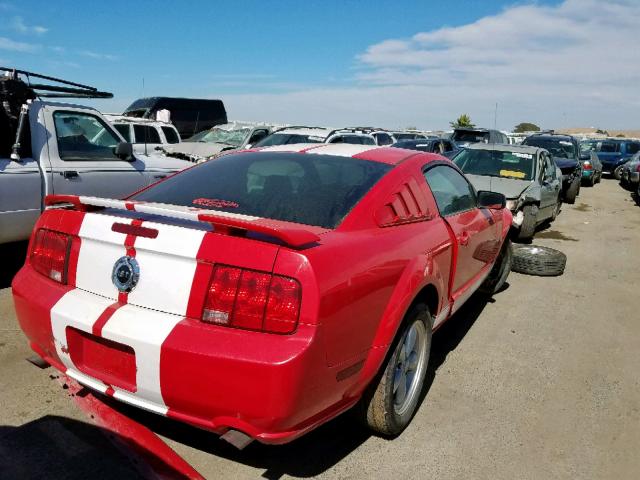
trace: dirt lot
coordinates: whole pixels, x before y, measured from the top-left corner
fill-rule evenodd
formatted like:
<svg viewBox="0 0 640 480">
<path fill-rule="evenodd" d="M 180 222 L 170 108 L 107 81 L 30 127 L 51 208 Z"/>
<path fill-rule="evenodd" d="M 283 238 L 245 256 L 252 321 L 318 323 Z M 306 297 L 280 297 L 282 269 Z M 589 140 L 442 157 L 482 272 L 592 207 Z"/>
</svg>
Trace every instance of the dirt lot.
<svg viewBox="0 0 640 480">
<path fill-rule="evenodd" d="M 486 304 L 476 297 L 435 335 L 426 396 L 411 426 L 393 442 L 366 434 L 343 416 L 290 445 L 272 448 L 253 443 L 241 453 L 208 434 L 153 415 L 124 409 L 162 435 L 172 447 L 207 478 L 307 477 L 338 478 L 540 478 L 637 478 L 640 467 L 640 323 L 638 287 L 640 283 L 640 208 L 613 180 L 605 180 L 594 188 L 583 188 L 575 206 L 566 206 L 554 226 L 538 234 L 535 243 L 560 249 L 568 255 L 567 272 L 558 278 L 537 278 L 511 273 L 508 288 Z M 137 475 L 123 455 L 111 445 L 61 388 L 52 369 L 40 370 L 24 360 L 30 353 L 14 317 L 10 288 L 0 289 L 0 470 L 6 478 L 128 478 Z M 19 249 L 2 253 L 0 281 L 5 284 L 11 256 L 21 255 Z"/>
</svg>

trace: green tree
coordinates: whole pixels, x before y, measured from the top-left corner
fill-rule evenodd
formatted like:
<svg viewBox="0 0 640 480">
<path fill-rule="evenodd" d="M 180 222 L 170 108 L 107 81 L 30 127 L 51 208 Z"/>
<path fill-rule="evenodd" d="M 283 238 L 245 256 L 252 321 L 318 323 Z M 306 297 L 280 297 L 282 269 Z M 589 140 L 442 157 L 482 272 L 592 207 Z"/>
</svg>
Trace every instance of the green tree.
<svg viewBox="0 0 640 480">
<path fill-rule="evenodd" d="M 609 134 L 606 130 L 598 129 L 596 131 L 597 134 L 601 134 L 606 135 L 608 136 Z"/>
<path fill-rule="evenodd" d="M 514 133 L 522 133 L 532 131 L 540 131 L 540 127 L 533 123 L 527 122 L 524 122 L 520 123 L 514 127 Z"/>
<path fill-rule="evenodd" d="M 471 122 L 470 116 L 467 114 L 461 114 L 454 122 L 450 122 L 450 126 L 453 128 L 474 128 L 475 124 Z"/>
</svg>

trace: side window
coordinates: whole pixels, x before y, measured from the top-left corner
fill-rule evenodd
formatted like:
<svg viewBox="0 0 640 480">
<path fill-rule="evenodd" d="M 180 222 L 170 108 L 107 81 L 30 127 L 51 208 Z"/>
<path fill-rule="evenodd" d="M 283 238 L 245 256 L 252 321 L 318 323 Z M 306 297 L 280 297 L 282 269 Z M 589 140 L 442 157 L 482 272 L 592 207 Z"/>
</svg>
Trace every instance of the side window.
<svg viewBox="0 0 640 480">
<path fill-rule="evenodd" d="M 614 153 L 618 151 L 618 144 L 614 142 L 601 142 L 598 146 L 598 151 L 604 153 Z"/>
<path fill-rule="evenodd" d="M 114 127 L 122 136 L 127 142 L 131 142 L 130 125 L 128 124 L 115 124 Z"/>
<path fill-rule="evenodd" d="M 470 183 L 458 171 L 448 166 L 441 165 L 428 169 L 424 174 L 425 178 L 435 198 L 439 211 L 442 216 L 446 216 L 469 210 L 476 207 L 476 200 L 475 193 Z"/>
<path fill-rule="evenodd" d="M 161 143 L 160 137 L 158 132 L 155 127 L 150 126 L 146 125 L 139 125 L 135 124 L 134 129 L 135 143 L 150 143 L 152 144 L 157 143 Z"/>
<path fill-rule="evenodd" d="M 174 128 L 166 126 L 161 127 L 167 141 L 167 143 L 172 144 L 179 143 L 180 141 L 177 131 Z"/>
<path fill-rule="evenodd" d="M 62 160 L 120 160 L 114 153 L 114 149 L 120 140 L 107 124 L 98 117 L 84 112 L 62 111 L 56 111 L 53 115 L 58 147 L 59 155 Z"/>
<path fill-rule="evenodd" d="M 544 179 L 546 177 L 551 177 L 551 179 L 555 179 L 556 177 L 556 168 L 555 163 L 549 154 L 544 154 L 544 166 L 545 170 L 544 174 L 542 178 Z"/>
<path fill-rule="evenodd" d="M 446 141 L 443 141 L 445 152 L 449 152 L 453 150 L 453 146 L 452 146 L 451 142 L 444 140 Z"/>
<path fill-rule="evenodd" d="M 374 135 L 377 141 L 378 145 L 389 145 L 393 143 L 393 139 L 388 134 L 384 133 L 378 133 Z"/>
<path fill-rule="evenodd" d="M 634 154 L 640 151 L 640 143 L 627 143 L 627 154 Z"/>
</svg>

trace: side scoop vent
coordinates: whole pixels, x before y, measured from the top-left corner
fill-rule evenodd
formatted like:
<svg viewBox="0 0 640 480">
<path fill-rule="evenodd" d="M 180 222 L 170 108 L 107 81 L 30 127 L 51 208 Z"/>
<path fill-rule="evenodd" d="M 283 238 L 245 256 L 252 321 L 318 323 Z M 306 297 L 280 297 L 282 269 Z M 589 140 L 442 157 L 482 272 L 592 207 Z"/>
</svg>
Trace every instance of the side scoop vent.
<svg viewBox="0 0 640 480">
<path fill-rule="evenodd" d="M 379 226 L 384 227 L 430 220 L 433 216 L 428 207 L 428 203 L 424 193 L 413 176 L 409 181 L 402 184 L 397 192 L 391 196 L 388 202 L 376 212 L 375 217 Z"/>
</svg>

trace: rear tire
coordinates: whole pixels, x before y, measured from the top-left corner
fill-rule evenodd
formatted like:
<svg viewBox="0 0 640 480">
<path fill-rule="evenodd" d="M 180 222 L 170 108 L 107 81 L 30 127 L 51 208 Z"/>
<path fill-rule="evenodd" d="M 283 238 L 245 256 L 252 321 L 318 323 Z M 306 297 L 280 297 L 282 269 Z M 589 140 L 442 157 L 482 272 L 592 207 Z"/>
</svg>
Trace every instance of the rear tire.
<svg viewBox="0 0 640 480">
<path fill-rule="evenodd" d="M 565 254 L 557 250 L 547 247 L 531 245 L 523 245 L 514 248 L 512 264 L 512 271 L 529 275 L 542 276 L 558 276 L 563 274 L 565 268 L 567 259 Z"/>
<path fill-rule="evenodd" d="M 574 204 L 579 191 L 580 186 L 580 182 L 578 181 L 579 182 L 574 181 L 567 190 L 564 196 L 564 201 L 569 204 Z"/>
<path fill-rule="evenodd" d="M 619 181 L 621 178 L 621 174 L 623 166 L 622 164 L 614 169 L 613 174 L 614 178 Z"/>
<path fill-rule="evenodd" d="M 535 232 L 535 228 L 537 223 L 537 219 L 538 207 L 534 205 L 526 205 L 523 209 L 523 222 L 519 230 L 517 235 L 517 239 L 521 241 L 530 240 L 533 236 Z"/>
<path fill-rule="evenodd" d="M 479 288 L 479 291 L 487 295 L 492 295 L 498 292 L 505 284 L 511 270 L 513 253 L 513 249 L 511 241 L 507 238 L 504 242 L 498 257 L 489 275 Z"/>
<path fill-rule="evenodd" d="M 373 431 L 384 436 L 397 436 L 407 427 L 414 415 L 420 398 L 428 365 L 432 335 L 432 319 L 426 304 L 417 304 L 408 313 L 393 343 L 382 371 L 367 389 L 360 402 L 359 411 L 360 419 Z"/>
</svg>

